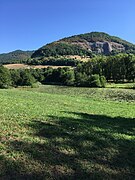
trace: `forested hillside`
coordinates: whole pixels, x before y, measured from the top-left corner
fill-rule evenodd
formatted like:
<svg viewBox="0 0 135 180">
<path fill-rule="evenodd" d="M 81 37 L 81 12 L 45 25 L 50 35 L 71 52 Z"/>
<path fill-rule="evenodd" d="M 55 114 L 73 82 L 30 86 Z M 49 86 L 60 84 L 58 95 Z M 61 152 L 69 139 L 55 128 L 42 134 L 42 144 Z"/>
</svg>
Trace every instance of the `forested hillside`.
<svg viewBox="0 0 135 180">
<path fill-rule="evenodd" d="M 27 51 L 17 50 L 12 52 L 0 54 L 0 63 L 2 64 L 9 63 L 13 63 L 18 62 L 18 63 L 22 61 L 23 60 L 25 60 L 31 57 L 31 56 L 34 51 Z"/>
<path fill-rule="evenodd" d="M 94 54 L 103 54 L 105 55 L 116 54 L 120 52 L 129 53 L 135 53 L 135 45 L 119 38 L 114 36 L 111 36 L 108 34 L 100 32 L 92 32 L 90 33 L 82 34 L 69 37 L 65 38 L 60 40 L 46 45 L 40 48 L 32 54 L 32 58 L 35 58 L 40 57 L 40 58 L 52 56 L 71 55 L 87 56 L 91 57 L 93 53 Z"/>
</svg>

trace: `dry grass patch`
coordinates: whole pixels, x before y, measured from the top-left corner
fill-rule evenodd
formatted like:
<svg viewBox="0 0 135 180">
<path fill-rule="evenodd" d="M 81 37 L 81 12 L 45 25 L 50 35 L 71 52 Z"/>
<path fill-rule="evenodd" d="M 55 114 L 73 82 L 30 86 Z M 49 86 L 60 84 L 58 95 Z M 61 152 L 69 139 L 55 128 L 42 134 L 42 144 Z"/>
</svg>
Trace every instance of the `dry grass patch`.
<svg viewBox="0 0 135 180">
<path fill-rule="evenodd" d="M 54 69 L 67 67 L 65 66 L 59 66 L 45 65 L 33 65 L 19 64 L 7 64 L 3 66 L 9 69 L 31 69 L 29 68 L 36 69 L 41 69 L 50 67 Z M 73 68 L 70 66 L 68 66 L 69 68 Z"/>
</svg>

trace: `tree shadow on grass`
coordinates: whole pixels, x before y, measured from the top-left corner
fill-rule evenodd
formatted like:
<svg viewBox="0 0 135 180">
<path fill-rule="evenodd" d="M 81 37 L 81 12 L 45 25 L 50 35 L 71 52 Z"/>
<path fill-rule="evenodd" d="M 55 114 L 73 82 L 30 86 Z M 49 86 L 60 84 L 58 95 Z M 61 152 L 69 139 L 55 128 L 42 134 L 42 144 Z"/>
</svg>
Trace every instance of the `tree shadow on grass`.
<svg viewBox="0 0 135 180">
<path fill-rule="evenodd" d="M 50 116 L 48 121 L 40 120 L 34 120 L 27 126 L 33 129 L 32 140 L 30 141 L 11 141 L 9 145 L 9 151 L 23 154 L 22 157 L 15 161 L 7 160 L 4 156 L 2 168 L 6 170 L 1 177 L 6 177 L 10 179 L 80 179 L 135 179 L 134 169 L 135 171 L 135 142 L 133 138 L 135 134 L 134 127 L 135 129 L 135 119 L 118 117 L 114 117 L 114 118 L 103 115 L 95 115 L 75 112 L 62 112 L 66 115 L 62 117 Z M 67 117 L 66 113 L 70 116 L 72 117 Z M 38 138 L 36 143 L 36 139 Z"/>
</svg>

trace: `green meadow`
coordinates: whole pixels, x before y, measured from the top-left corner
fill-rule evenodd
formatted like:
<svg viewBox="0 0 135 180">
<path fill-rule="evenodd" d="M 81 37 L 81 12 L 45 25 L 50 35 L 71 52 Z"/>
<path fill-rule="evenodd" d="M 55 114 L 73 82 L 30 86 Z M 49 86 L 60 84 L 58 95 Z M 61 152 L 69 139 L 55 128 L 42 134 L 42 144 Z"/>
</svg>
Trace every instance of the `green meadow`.
<svg viewBox="0 0 135 180">
<path fill-rule="evenodd" d="M 64 179 L 82 180 L 93 179 L 135 179 L 135 90 L 129 89 L 112 89 L 108 88 L 104 89 L 94 88 L 82 88 L 55 86 L 41 86 L 38 88 L 31 88 L 1 89 L 0 92 L 0 179 L 4 180 L 43 179 Z"/>
</svg>

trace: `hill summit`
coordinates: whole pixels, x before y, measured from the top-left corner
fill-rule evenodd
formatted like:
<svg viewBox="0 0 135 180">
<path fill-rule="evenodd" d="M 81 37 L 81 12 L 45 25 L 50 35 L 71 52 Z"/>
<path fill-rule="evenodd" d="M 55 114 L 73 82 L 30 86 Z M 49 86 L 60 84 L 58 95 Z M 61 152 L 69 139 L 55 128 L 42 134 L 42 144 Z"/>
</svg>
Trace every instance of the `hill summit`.
<svg viewBox="0 0 135 180">
<path fill-rule="evenodd" d="M 119 37 L 111 36 L 109 34 L 102 32 L 90 32 L 92 33 L 88 33 L 77 35 L 76 35 L 59 40 L 46 45 L 40 48 L 32 54 L 32 58 L 41 57 L 57 56 L 70 55 L 83 55 L 90 56 L 93 54 L 102 54 L 107 55 L 116 53 L 114 54 L 116 54 L 120 52 L 131 53 L 135 53 L 135 45 L 120 38 Z"/>
</svg>

